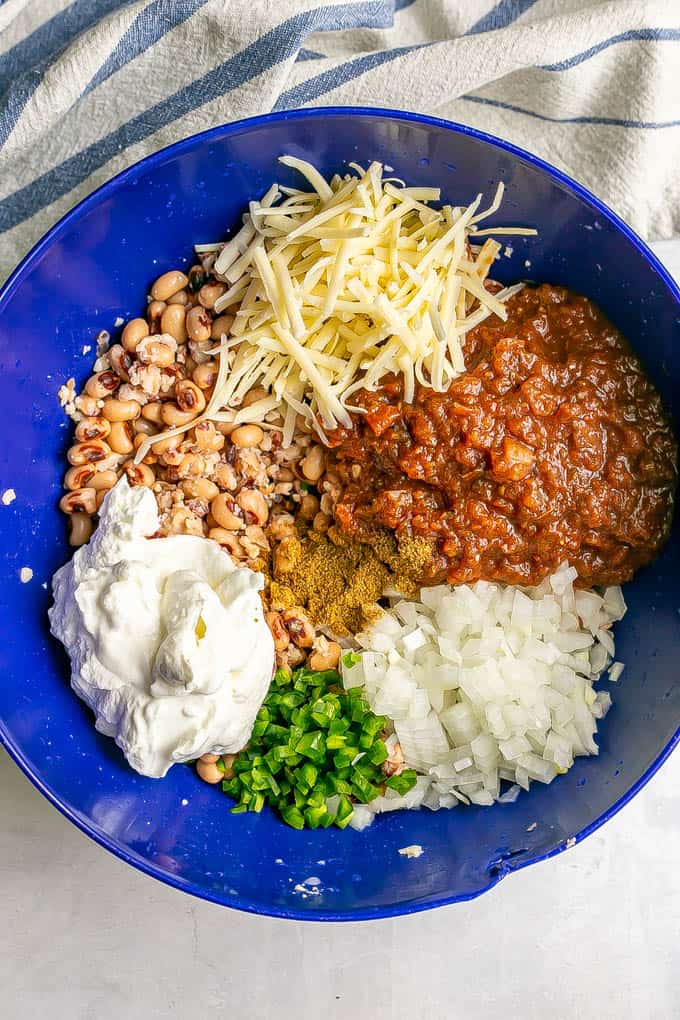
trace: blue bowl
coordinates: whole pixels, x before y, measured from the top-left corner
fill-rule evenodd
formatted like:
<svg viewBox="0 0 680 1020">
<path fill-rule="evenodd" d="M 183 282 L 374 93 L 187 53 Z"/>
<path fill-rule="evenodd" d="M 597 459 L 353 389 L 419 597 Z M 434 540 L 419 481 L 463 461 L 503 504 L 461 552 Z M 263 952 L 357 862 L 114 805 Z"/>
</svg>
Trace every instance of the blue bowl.
<svg viewBox="0 0 680 1020">
<path fill-rule="evenodd" d="M 66 657 L 49 637 L 46 618 L 51 574 L 68 557 L 63 520 L 56 509 L 71 428 L 55 399 L 58 386 L 72 374 L 80 385 L 89 373 L 93 353 L 82 353 L 102 328 L 116 333 L 115 319 L 140 314 L 150 281 L 164 270 L 189 263 L 193 242 L 220 240 L 236 223 L 247 201 L 260 196 L 273 179 L 299 183 L 275 161 L 284 152 L 308 158 L 330 175 L 350 160 L 382 160 L 410 183 L 441 186 L 447 202 L 462 203 L 501 180 L 506 184 L 503 221 L 538 227 L 538 238 L 512 238 L 513 255 L 497 263 L 496 274 L 506 282 L 528 277 L 563 284 L 591 297 L 632 341 L 680 428 L 680 293 L 660 264 L 630 229 L 583 188 L 529 154 L 491 137 L 440 120 L 396 112 L 344 108 L 288 112 L 220 127 L 166 148 L 119 175 L 70 212 L 30 253 L 0 294 L 0 405 L 4 412 L 4 440 L 0 445 L 0 491 L 13 486 L 17 501 L 0 509 L 3 582 L 0 592 L 0 735 L 9 752 L 42 793 L 88 835 L 129 863 L 179 889 L 236 908 L 277 916 L 331 920 L 354 920 L 406 913 L 477 896 L 510 872 L 555 854 L 596 829 L 642 787 L 680 739 L 680 575 L 678 522 L 663 555 L 625 588 L 630 610 L 617 635 L 617 656 L 627 663 L 622 681 L 613 689 L 614 707 L 599 729 L 600 757 L 583 759 L 549 787 L 535 786 L 513 804 L 437 812 L 401 812 L 380 817 L 367 831 L 294 832 L 269 813 L 233 816 L 228 801 L 186 767 L 174 767 L 165 781 L 146 780 L 128 768 L 113 742 L 95 732 L 90 713 L 69 689 Z M 398 855 L 398 849 L 420 843 L 425 851 L 417 861 Z M 32 582 L 19 583 L 22 566 L 33 568 Z"/>
</svg>

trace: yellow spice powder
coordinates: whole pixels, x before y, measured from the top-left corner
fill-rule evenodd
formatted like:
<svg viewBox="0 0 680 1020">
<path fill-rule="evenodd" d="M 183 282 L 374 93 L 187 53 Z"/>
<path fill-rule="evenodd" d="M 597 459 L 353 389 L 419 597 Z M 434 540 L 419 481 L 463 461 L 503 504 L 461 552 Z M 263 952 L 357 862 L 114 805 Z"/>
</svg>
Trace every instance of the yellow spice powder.
<svg viewBox="0 0 680 1020">
<path fill-rule="evenodd" d="M 272 607 L 283 609 L 296 605 L 305 606 L 317 625 L 325 625 L 338 635 L 357 632 L 380 613 L 378 602 L 385 590 L 396 590 L 408 597 L 415 595 L 418 589 L 417 580 L 433 552 L 432 544 L 425 539 L 407 539 L 399 543 L 387 531 L 377 533 L 371 544 L 352 541 L 346 538 L 338 528 L 334 526 L 325 534 L 310 532 L 306 535 L 287 538 L 279 546 L 275 555 L 269 594 Z"/>
</svg>

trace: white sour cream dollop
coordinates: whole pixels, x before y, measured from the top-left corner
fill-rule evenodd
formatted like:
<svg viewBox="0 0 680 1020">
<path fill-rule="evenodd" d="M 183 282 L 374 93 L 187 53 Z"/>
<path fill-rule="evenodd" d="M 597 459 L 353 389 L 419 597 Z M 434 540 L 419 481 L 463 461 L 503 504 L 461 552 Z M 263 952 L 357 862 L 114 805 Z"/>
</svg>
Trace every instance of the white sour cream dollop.
<svg viewBox="0 0 680 1020">
<path fill-rule="evenodd" d="M 260 596 L 264 577 L 246 568 L 237 568 L 228 554 L 212 541 L 187 535 L 150 539 L 159 526 L 156 502 L 150 488 L 129 486 L 123 477 L 103 501 L 98 528 L 89 544 L 77 550 L 71 561 L 57 571 L 53 579 L 54 605 L 49 612 L 52 633 L 63 643 L 72 661 L 72 687 L 95 713 L 97 730 L 113 737 L 131 766 L 142 775 L 161 778 L 174 763 L 192 760 L 207 752 L 234 753 L 246 744 L 270 682 L 274 664 L 273 639 L 264 618 Z"/>
</svg>

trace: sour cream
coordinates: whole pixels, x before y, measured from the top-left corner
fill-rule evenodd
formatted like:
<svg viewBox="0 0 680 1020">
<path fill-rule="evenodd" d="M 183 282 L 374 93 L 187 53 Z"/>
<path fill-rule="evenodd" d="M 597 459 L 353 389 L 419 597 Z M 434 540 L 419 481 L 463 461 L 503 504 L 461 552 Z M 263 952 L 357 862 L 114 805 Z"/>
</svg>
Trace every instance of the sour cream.
<svg viewBox="0 0 680 1020">
<path fill-rule="evenodd" d="M 263 574 L 236 567 L 229 555 L 215 543 L 193 535 L 149 539 L 160 527 L 155 499 L 148 487 L 130 487 L 124 477 L 107 495 L 100 511 L 100 523 L 91 541 L 75 553 L 71 561 L 57 571 L 53 579 L 54 604 L 49 613 L 52 633 L 63 643 L 71 659 L 73 690 L 94 710 L 97 730 L 114 738 L 132 768 L 145 776 L 161 778 L 175 762 L 186 762 L 208 752 L 234 753 L 247 744 L 257 712 L 268 690 L 274 665 L 274 647 L 258 593 L 263 587 Z"/>
</svg>

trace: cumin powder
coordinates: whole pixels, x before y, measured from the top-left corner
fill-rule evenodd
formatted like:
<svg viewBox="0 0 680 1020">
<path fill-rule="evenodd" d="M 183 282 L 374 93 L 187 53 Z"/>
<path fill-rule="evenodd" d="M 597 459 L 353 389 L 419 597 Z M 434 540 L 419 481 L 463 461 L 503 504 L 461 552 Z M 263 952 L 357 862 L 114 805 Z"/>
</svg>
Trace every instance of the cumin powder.
<svg viewBox="0 0 680 1020">
<path fill-rule="evenodd" d="M 310 531 L 305 535 L 293 536 L 282 541 L 275 557 L 269 595 L 272 608 L 281 609 L 304 605 L 317 625 L 324 625 L 339 636 L 356 633 L 382 613 L 378 603 L 385 591 L 398 591 L 408 598 L 418 593 L 417 580 L 433 553 L 432 543 L 422 538 L 405 539 L 398 543 L 393 535 L 385 531 L 378 532 L 371 544 L 350 540 L 334 525 L 325 534 Z"/>
</svg>

